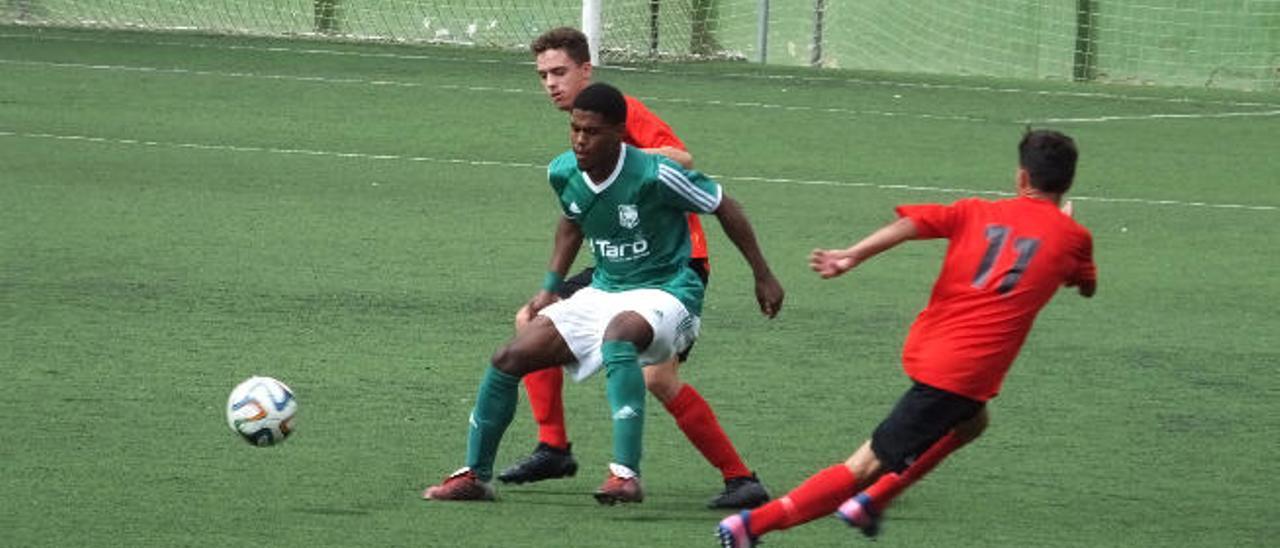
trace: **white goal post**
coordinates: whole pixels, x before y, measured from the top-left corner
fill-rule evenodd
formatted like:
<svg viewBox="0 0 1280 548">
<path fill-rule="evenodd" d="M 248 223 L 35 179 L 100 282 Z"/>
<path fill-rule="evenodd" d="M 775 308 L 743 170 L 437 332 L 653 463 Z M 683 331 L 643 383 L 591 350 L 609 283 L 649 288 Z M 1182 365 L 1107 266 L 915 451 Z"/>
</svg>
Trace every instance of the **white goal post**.
<svg viewBox="0 0 1280 548">
<path fill-rule="evenodd" d="M 587 36 L 593 65 L 602 65 L 603 61 L 599 54 L 599 48 L 602 38 L 602 6 L 603 0 L 582 0 L 582 22 L 581 31 Z"/>
</svg>

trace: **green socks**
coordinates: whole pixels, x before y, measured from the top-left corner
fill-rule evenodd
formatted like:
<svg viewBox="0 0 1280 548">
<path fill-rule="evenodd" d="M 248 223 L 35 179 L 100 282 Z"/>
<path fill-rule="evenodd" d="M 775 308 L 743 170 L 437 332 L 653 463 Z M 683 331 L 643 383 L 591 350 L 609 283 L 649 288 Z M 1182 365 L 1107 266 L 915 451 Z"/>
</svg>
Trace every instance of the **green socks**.
<svg viewBox="0 0 1280 548">
<path fill-rule="evenodd" d="M 508 425 L 512 422 L 517 404 L 520 378 L 504 373 L 491 365 L 487 370 L 479 389 L 475 406 L 471 412 L 466 465 L 483 481 L 489 481 L 493 475 L 493 467 L 499 443 Z M 643 397 L 643 381 L 641 381 L 641 388 Z"/>
<path fill-rule="evenodd" d="M 635 346 L 632 342 L 611 340 L 603 342 L 602 349 L 606 378 L 606 391 L 612 415 L 614 462 L 627 467 L 638 474 L 641 457 L 644 420 L 645 386 Z"/>
<path fill-rule="evenodd" d="M 606 390 L 613 421 L 614 462 L 638 473 L 641 457 L 644 420 L 645 386 L 638 360 L 638 353 L 633 343 L 624 341 L 605 341 L 602 346 L 606 376 Z M 500 441 L 506 429 L 513 419 L 518 399 L 520 377 L 509 375 L 490 365 L 479 387 L 475 406 L 471 412 L 466 465 L 483 481 L 490 481 L 493 475 L 494 462 Z"/>
</svg>

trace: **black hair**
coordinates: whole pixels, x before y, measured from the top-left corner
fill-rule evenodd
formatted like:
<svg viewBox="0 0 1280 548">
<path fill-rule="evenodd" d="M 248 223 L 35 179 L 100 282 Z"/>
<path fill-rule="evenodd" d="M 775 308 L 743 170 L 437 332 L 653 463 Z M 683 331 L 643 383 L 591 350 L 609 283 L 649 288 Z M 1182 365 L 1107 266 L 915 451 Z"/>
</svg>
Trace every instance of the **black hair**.
<svg viewBox="0 0 1280 548">
<path fill-rule="evenodd" d="M 585 88 L 578 94 L 573 103 L 573 109 L 597 113 L 608 123 L 613 125 L 625 123 L 627 115 L 627 105 L 624 96 L 617 88 L 605 83 L 593 83 Z"/>
<path fill-rule="evenodd" d="M 1060 132 L 1052 130 L 1032 130 L 1028 129 L 1019 143 L 1019 165 L 1028 172 L 1031 186 L 1040 191 L 1059 194 L 1067 192 L 1071 187 L 1074 177 L 1078 153 L 1075 143 L 1071 138 Z"/>
</svg>

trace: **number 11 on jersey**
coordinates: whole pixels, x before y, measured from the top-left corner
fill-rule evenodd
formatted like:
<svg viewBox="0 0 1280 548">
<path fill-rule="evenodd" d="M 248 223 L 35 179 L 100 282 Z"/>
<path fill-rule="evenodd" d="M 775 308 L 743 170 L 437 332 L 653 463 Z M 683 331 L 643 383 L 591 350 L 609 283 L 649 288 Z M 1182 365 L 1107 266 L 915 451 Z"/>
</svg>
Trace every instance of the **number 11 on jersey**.
<svg viewBox="0 0 1280 548">
<path fill-rule="evenodd" d="M 1011 232 L 1011 228 L 1006 225 L 991 224 L 987 226 L 985 234 L 988 244 L 973 280 L 972 286 L 981 289 L 987 286 L 994 266 L 1002 252 Z M 1011 268 L 1005 272 L 996 288 L 997 294 L 1005 294 L 1012 290 L 1019 280 L 1040 246 L 1040 239 L 1020 237 L 1013 239 L 1013 247 L 1017 254 L 1016 260 Z"/>
</svg>

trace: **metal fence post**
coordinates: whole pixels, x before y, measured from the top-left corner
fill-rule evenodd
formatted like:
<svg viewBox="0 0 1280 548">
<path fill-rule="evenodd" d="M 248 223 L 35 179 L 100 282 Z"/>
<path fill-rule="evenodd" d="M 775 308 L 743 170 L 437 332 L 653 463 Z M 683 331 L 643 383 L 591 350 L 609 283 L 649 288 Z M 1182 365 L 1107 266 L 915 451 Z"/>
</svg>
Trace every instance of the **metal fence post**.
<svg viewBox="0 0 1280 548">
<path fill-rule="evenodd" d="M 1092 0 L 1076 0 L 1077 11 L 1073 71 L 1073 80 L 1078 81 L 1092 81 L 1096 76 L 1095 72 L 1096 64 L 1096 2 Z"/>
<path fill-rule="evenodd" d="M 826 3 L 825 0 L 815 0 L 814 9 L 814 28 L 810 62 L 811 66 L 818 67 L 822 66 L 823 54 L 823 30 L 825 7 Z"/>
<path fill-rule="evenodd" d="M 328 35 L 338 33 L 340 21 L 338 11 L 339 0 L 314 0 L 314 28 L 317 33 Z"/>
<path fill-rule="evenodd" d="M 659 33 L 660 11 L 660 0 L 650 0 L 649 3 L 650 26 L 649 31 L 649 57 L 652 59 L 657 58 L 659 50 Z"/>
</svg>

